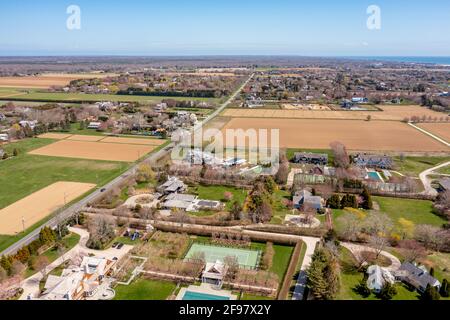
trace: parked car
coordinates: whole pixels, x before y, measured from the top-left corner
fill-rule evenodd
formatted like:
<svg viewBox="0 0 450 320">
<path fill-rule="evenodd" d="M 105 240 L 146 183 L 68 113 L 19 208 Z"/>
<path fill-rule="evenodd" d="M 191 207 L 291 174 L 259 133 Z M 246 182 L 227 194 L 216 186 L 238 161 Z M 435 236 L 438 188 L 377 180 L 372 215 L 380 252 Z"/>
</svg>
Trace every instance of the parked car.
<svg viewBox="0 0 450 320">
<path fill-rule="evenodd" d="M 118 250 L 122 249 L 124 245 L 123 243 L 120 243 L 117 247 Z"/>
<path fill-rule="evenodd" d="M 112 248 L 116 248 L 119 244 L 120 243 L 116 242 L 112 245 Z"/>
</svg>

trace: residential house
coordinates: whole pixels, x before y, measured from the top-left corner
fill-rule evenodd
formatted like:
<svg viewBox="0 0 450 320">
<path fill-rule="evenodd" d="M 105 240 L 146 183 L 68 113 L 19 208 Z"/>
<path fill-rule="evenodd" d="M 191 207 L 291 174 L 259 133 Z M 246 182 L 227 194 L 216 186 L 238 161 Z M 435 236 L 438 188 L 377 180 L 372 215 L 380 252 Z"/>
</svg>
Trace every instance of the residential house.
<svg viewBox="0 0 450 320">
<path fill-rule="evenodd" d="M 60 276 L 49 275 L 44 286 L 45 290 L 42 299 L 45 300 L 79 300 L 91 297 L 95 294 L 106 276 L 110 274 L 115 268 L 117 261 L 116 259 L 110 260 L 105 258 L 91 257 L 84 257 L 81 263 L 80 267 L 76 267 L 71 269 L 64 269 Z"/>
<path fill-rule="evenodd" d="M 377 265 L 371 265 L 367 270 L 368 277 L 367 284 L 368 288 L 373 291 L 377 293 L 381 292 L 382 288 L 388 283 L 390 284 L 394 284 L 395 282 L 395 277 L 385 268 L 383 268 Z"/>
<path fill-rule="evenodd" d="M 345 109 L 349 109 L 353 107 L 354 105 L 350 100 L 344 99 L 341 103 L 341 107 Z"/>
<path fill-rule="evenodd" d="M 165 202 L 161 204 L 162 209 L 170 210 L 175 209 L 187 211 L 195 211 L 193 207 L 194 207 L 194 203 L 197 198 L 196 196 L 192 195 L 182 194 L 172 193 L 167 196 Z"/>
<path fill-rule="evenodd" d="M 294 153 L 294 157 L 292 161 L 295 163 L 302 163 L 320 165 L 327 165 L 328 163 L 328 154 L 307 153 L 302 152 Z"/>
<path fill-rule="evenodd" d="M 167 181 L 163 184 L 158 187 L 157 186 L 157 191 L 162 194 L 166 195 L 174 193 L 182 193 L 186 191 L 187 190 L 187 186 L 185 185 L 183 181 L 182 181 L 176 177 L 169 177 Z"/>
<path fill-rule="evenodd" d="M 101 122 L 90 122 L 87 128 L 89 129 L 93 129 L 97 130 L 100 129 L 100 128 L 102 124 Z"/>
<path fill-rule="evenodd" d="M 202 274 L 202 282 L 205 283 L 214 285 L 217 289 L 221 289 L 226 275 L 228 270 L 228 266 L 225 265 L 222 261 L 218 260 L 214 263 L 207 263 L 205 268 Z"/>
<path fill-rule="evenodd" d="M 420 292 L 424 292 L 429 285 L 438 289 L 439 290 L 441 285 L 439 281 L 428 273 L 427 269 L 423 266 L 418 266 L 413 264 L 409 262 L 404 262 L 395 274 L 395 278 L 410 285 L 417 289 Z"/>
<path fill-rule="evenodd" d="M 383 155 L 363 154 L 359 154 L 355 156 L 354 155 L 353 160 L 354 164 L 361 167 L 369 167 L 383 169 L 390 169 L 392 168 L 394 163 L 392 158 L 388 156 Z"/>
<path fill-rule="evenodd" d="M 307 190 L 304 190 L 297 192 L 294 194 L 293 201 L 294 207 L 298 209 L 302 209 L 306 207 L 313 208 L 317 210 L 321 210 L 322 209 L 324 204 L 324 200 L 319 196 L 313 196 L 312 193 Z"/>
<path fill-rule="evenodd" d="M 439 185 L 438 191 L 441 192 L 443 192 L 450 191 L 450 178 L 442 178 L 444 179 L 440 179 L 438 183 Z"/>
<path fill-rule="evenodd" d="M 5 133 L 6 134 L 0 134 L 0 142 L 8 142 L 9 140 L 9 135 Z"/>
<path fill-rule="evenodd" d="M 352 100 L 353 103 L 367 103 L 369 102 L 368 98 L 362 97 L 353 97 Z"/>
<path fill-rule="evenodd" d="M 19 122 L 19 125 L 22 127 L 27 127 L 27 126 L 32 129 L 34 129 L 36 126 L 38 122 L 37 120 L 27 121 L 28 120 L 23 120 Z"/>
</svg>

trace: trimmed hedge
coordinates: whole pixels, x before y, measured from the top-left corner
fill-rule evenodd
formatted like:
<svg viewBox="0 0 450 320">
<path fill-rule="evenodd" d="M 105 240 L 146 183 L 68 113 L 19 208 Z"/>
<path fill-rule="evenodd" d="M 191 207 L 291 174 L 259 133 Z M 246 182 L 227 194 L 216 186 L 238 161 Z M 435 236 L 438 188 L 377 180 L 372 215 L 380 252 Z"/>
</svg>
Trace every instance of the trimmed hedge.
<svg viewBox="0 0 450 320">
<path fill-rule="evenodd" d="M 291 287 L 291 283 L 294 277 L 297 270 L 297 266 L 298 266 L 301 255 L 302 248 L 304 244 L 303 242 L 297 242 L 292 255 L 282 286 L 278 294 L 277 300 L 287 300 L 288 295 Z"/>
</svg>

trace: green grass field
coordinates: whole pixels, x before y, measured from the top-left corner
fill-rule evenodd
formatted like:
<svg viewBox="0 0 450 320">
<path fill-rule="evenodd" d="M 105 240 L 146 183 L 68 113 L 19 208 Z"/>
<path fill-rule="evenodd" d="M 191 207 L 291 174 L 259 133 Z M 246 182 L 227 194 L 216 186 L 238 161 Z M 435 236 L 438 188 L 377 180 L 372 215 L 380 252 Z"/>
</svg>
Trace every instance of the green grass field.
<svg viewBox="0 0 450 320">
<path fill-rule="evenodd" d="M 374 197 L 374 201 L 378 203 L 380 207 L 380 211 L 388 214 L 391 219 L 398 225 L 398 219 L 403 218 L 411 221 L 416 224 L 425 224 L 437 226 L 442 226 L 446 221 L 432 212 L 432 202 L 430 201 L 393 198 L 379 197 Z"/>
<path fill-rule="evenodd" d="M 195 193 L 198 197 L 202 199 L 219 201 L 226 202 L 226 208 L 229 210 L 234 202 L 237 201 L 242 205 L 247 197 L 247 191 L 243 189 L 236 188 L 224 186 L 205 186 L 199 185 L 190 189 L 190 192 Z M 230 192 L 233 196 L 232 200 L 228 202 L 224 198 L 225 192 Z"/>
<path fill-rule="evenodd" d="M 157 96 L 141 96 L 125 95 L 103 94 L 93 94 L 71 93 L 58 93 L 46 92 L 30 89 L 25 92 L 22 90 L 17 90 L 6 88 L 4 88 L 4 93 L 0 91 L 0 98 L 7 99 L 6 95 L 14 95 L 9 98 L 14 100 L 27 101 L 40 100 L 60 102 L 83 101 L 93 101 L 91 102 L 102 101 L 127 102 L 158 102 L 164 99 L 172 99 L 180 101 L 186 100 L 191 101 L 203 101 L 216 102 L 220 100 L 212 98 L 173 97 Z"/>
<path fill-rule="evenodd" d="M 438 170 L 438 173 L 443 174 L 450 175 L 450 166 L 445 166 L 447 167 L 444 167 Z"/>
<path fill-rule="evenodd" d="M 288 267 L 290 262 L 291 257 L 294 249 L 295 248 L 291 246 L 275 245 L 273 245 L 275 253 L 272 266 L 270 270 L 278 275 L 280 282 L 281 283 L 282 283 Z"/>
<path fill-rule="evenodd" d="M 450 157 L 405 157 L 402 162 L 398 156 L 394 158 L 395 165 L 395 169 L 400 172 L 406 175 L 413 176 L 418 176 L 422 172 L 428 169 L 436 166 L 447 161 L 450 161 Z"/>
<path fill-rule="evenodd" d="M 400 217 L 413 222 L 415 225 L 426 224 L 440 227 L 446 222 L 444 219 L 434 214 L 432 210 L 432 202 L 430 201 L 380 197 L 373 197 L 373 200 L 379 204 L 380 208 L 379 212 L 387 214 L 392 220 L 394 226 L 400 230 L 402 226 L 399 222 Z M 333 223 L 335 230 L 339 231 L 343 229 L 342 222 L 338 219 L 342 216 L 348 213 L 348 211 L 335 209 L 333 212 Z M 325 221 L 325 216 L 319 216 L 318 218 L 323 224 Z"/>
<path fill-rule="evenodd" d="M 11 154 L 15 148 L 20 154 L 16 157 L 0 162 L 0 209 L 5 207 L 49 185 L 58 181 L 69 181 L 89 183 L 94 183 L 100 186 L 105 184 L 119 175 L 129 167 L 129 164 L 125 163 L 52 157 L 30 155 L 26 153 L 54 142 L 54 140 L 48 139 L 28 139 L 4 146 L 5 151 Z M 0 235 L 0 251 L 6 248 L 26 234 L 30 232 L 50 218 L 48 218 L 31 227 L 23 234 L 15 236 L 4 236 Z"/>
<path fill-rule="evenodd" d="M 115 300 L 140 300 L 138 301 L 147 300 L 166 300 L 172 293 L 176 287 L 175 283 L 161 281 L 157 281 L 142 279 L 138 279 L 129 285 L 130 286 L 119 285 L 114 288 L 116 292 Z"/>
</svg>

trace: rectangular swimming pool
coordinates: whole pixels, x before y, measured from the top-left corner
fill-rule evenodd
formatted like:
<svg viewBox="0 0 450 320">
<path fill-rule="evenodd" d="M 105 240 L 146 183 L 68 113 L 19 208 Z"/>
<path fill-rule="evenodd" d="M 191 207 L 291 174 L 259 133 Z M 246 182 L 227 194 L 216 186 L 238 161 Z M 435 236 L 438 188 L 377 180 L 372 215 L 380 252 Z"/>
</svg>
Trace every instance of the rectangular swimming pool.
<svg viewBox="0 0 450 320">
<path fill-rule="evenodd" d="M 183 300 L 198 300 L 202 301 L 211 300 L 230 300 L 230 298 L 225 296 L 221 296 L 208 294 L 195 292 L 191 291 L 186 291 L 182 299 Z"/>
<path fill-rule="evenodd" d="M 368 172 L 368 175 L 371 180 L 380 181 L 382 181 L 382 179 L 381 179 L 379 174 L 376 172 L 371 171 L 373 172 Z"/>
</svg>

